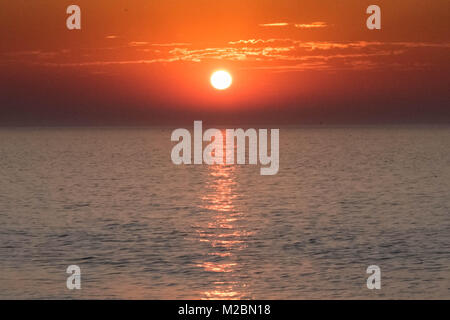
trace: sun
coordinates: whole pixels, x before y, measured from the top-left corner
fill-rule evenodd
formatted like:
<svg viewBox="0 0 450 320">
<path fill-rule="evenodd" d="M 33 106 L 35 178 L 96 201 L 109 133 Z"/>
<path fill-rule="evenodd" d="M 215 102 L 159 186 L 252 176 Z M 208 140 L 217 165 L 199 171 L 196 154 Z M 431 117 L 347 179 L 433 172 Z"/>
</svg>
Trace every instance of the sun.
<svg viewBox="0 0 450 320">
<path fill-rule="evenodd" d="M 211 84 L 215 89 L 222 90 L 229 88 L 232 83 L 232 77 L 228 72 L 223 70 L 218 70 L 220 71 L 215 71 L 211 76 L 210 80 Z"/>
</svg>

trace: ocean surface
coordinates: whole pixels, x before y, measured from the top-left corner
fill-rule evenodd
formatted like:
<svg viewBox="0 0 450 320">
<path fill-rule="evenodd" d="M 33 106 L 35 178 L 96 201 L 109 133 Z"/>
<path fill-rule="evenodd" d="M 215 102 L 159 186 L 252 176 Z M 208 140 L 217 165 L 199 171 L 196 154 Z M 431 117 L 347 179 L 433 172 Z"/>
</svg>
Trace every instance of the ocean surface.
<svg viewBox="0 0 450 320">
<path fill-rule="evenodd" d="M 170 161 L 172 128 L 0 128 L 0 298 L 5 299 L 359 299 L 401 298 L 412 299 L 450 298 L 450 127 L 414 126 L 392 127 L 280 127 L 280 170 L 276 176 L 260 176 L 260 165 L 175 165 Z M 81 267 L 81 290 L 66 289 L 67 268 L 70 264 Z M 381 268 L 381 290 L 368 290 L 366 268 L 375 264 Z"/>
</svg>

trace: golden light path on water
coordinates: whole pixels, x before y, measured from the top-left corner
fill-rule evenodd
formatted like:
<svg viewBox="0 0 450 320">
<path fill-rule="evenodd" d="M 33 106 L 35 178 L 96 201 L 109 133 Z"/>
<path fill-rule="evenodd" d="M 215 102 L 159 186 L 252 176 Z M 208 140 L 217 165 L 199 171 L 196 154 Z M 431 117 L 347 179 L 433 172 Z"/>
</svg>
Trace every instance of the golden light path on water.
<svg viewBox="0 0 450 320">
<path fill-rule="evenodd" d="M 212 289 L 200 293 L 202 299 L 241 299 L 249 297 L 248 289 L 248 285 L 240 280 L 242 273 L 238 260 L 239 254 L 247 246 L 245 238 L 249 236 L 249 232 L 245 230 L 245 224 L 243 220 L 243 213 L 236 204 L 237 193 L 236 170 L 237 166 L 223 165 L 209 165 L 208 180 L 205 186 L 206 189 L 205 194 L 202 198 L 202 208 L 207 210 L 210 214 L 209 221 L 203 225 L 198 230 L 198 241 L 207 243 L 209 247 L 208 253 L 203 260 L 196 265 L 201 268 L 206 272 L 217 273 L 217 279 L 212 284 Z"/>
</svg>

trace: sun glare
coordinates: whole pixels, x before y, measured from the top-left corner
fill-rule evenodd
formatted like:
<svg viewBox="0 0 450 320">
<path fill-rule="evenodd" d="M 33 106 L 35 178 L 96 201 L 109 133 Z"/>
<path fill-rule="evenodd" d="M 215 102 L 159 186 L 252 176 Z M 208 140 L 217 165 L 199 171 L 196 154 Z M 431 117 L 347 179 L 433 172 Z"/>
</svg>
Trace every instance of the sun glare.
<svg viewBox="0 0 450 320">
<path fill-rule="evenodd" d="M 222 70 L 218 71 L 217 71 L 212 74 L 210 80 L 211 84 L 215 89 L 222 90 L 229 88 L 232 83 L 232 78 L 230 74 L 226 71 Z"/>
</svg>

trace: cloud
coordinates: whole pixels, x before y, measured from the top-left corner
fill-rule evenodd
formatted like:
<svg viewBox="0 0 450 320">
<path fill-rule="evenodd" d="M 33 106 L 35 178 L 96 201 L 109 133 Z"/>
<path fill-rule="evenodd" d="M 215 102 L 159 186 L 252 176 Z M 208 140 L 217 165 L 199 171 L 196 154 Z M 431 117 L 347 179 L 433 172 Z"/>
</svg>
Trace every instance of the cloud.
<svg viewBox="0 0 450 320">
<path fill-rule="evenodd" d="M 265 43 L 269 40 L 255 39 L 248 39 L 250 40 L 245 40 L 231 41 L 227 43 L 233 45 L 238 44 L 254 44 L 261 43 Z"/>
<path fill-rule="evenodd" d="M 247 69 L 249 68 L 271 70 L 278 72 L 310 70 L 363 70 L 387 68 L 401 69 L 405 70 L 431 68 L 446 63 L 443 59 L 448 53 L 450 42 L 392 42 L 370 41 L 303 41 L 295 39 L 281 38 L 271 38 L 269 39 L 242 39 L 212 46 L 186 43 L 153 43 L 145 41 L 133 41 L 123 46 L 114 47 L 103 50 L 99 48 L 83 49 L 67 51 L 60 50 L 51 52 L 38 50 L 4 53 L 0 58 L 0 63 L 30 64 L 48 67 L 79 67 L 125 65 L 147 65 L 161 63 L 198 63 L 216 61 L 228 61 L 238 64 L 239 68 Z M 114 49 L 114 55 L 110 54 Z"/>
<path fill-rule="evenodd" d="M 290 23 L 281 22 L 279 23 L 273 23 L 259 24 L 259 26 L 264 27 L 275 27 L 288 26 L 289 24 Z"/>
<path fill-rule="evenodd" d="M 297 28 L 307 28 L 305 29 L 312 28 L 323 28 L 328 26 L 327 23 L 323 22 L 311 22 L 313 23 L 305 24 L 295 24 L 293 25 Z"/>
<path fill-rule="evenodd" d="M 305 23 L 291 23 L 283 22 L 271 23 L 259 24 L 260 27 L 278 27 L 293 26 L 296 28 L 306 29 L 317 28 L 324 28 L 329 26 L 326 22 L 318 21 L 319 22 Z"/>
</svg>

